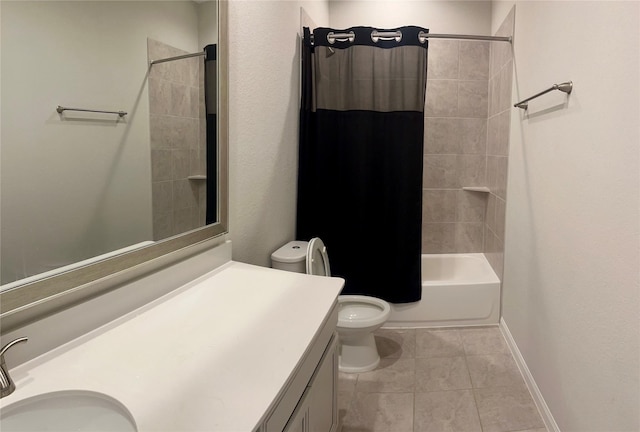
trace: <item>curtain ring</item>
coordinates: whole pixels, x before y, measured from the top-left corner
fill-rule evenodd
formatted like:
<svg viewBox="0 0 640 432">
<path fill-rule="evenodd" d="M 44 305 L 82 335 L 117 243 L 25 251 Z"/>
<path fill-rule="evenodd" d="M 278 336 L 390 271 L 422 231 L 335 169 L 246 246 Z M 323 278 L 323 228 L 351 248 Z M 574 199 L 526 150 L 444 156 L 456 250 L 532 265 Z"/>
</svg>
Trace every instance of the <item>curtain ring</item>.
<svg viewBox="0 0 640 432">
<path fill-rule="evenodd" d="M 334 44 L 337 41 L 341 42 L 345 42 L 347 41 L 351 43 L 353 43 L 355 39 L 355 33 L 352 31 L 348 33 L 344 33 L 334 34 L 333 32 L 329 32 L 327 35 L 327 40 L 330 44 Z"/>
<path fill-rule="evenodd" d="M 423 44 L 427 42 L 428 38 L 428 33 L 424 32 L 425 31 L 420 31 L 418 35 L 418 39 L 421 44 Z"/>
<path fill-rule="evenodd" d="M 371 34 L 371 38 L 374 43 L 378 43 L 378 40 L 389 41 L 395 40 L 396 42 L 400 42 L 402 38 L 402 34 L 400 31 L 390 32 L 379 32 L 375 29 Z"/>
</svg>

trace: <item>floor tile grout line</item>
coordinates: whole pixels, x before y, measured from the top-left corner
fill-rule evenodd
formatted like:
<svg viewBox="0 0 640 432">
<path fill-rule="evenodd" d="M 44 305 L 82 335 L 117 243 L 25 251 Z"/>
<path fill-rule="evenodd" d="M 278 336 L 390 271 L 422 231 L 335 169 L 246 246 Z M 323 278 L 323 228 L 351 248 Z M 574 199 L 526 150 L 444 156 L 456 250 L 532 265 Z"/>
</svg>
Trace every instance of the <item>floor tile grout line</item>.
<svg viewBox="0 0 640 432">
<path fill-rule="evenodd" d="M 414 351 L 413 356 L 409 355 L 396 357 L 388 357 L 389 360 L 414 359 L 415 360 L 421 359 L 464 357 L 465 366 L 466 366 L 471 388 L 459 389 L 443 389 L 427 391 L 417 391 L 415 386 L 417 377 L 417 369 L 414 361 L 413 376 L 414 386 L 413 391 L 406 390 L 390 391 L 391 392 L 376 390 L 370 392 L 357 390 L 357 384 L 360 380 L 362 374 L 356 374 L 355 382 L 349 406 L 353 406 L 358 393 L 365 394 L 369 393 L 384 394 L 405 394 L 412 395 L 412 422 L 410 430 L 417 432 L 416 428 L 417 403 L 416 395 L 420 394 L 448 392 L 464 392 L 471 391 L 475 409 L 481 430 L 486 432 L 488 425 L 483 425 L 481 420 L 477 394 L 484 389 L 517 389 L 521 387 L 519 384 L 509 385 L 474 387 L 473 379 L 472 379 L 468 361 L 470 357 L 476 357 L 502 355 L 513 358 L 513 356 L 509 351 L 505 352 L 501 350 L 492 351 L 485 353 L 474 353 L 471 347 L 475 344 L 469 344 L 469 350 L 463 340 L 464 328 L 438 329 L 441 330 L 455 330 L 457 334 L 463 353 L 455 355 L 428 357 L 417 357 L 417 351 L 418 331 L 406 331 L 412 329 L 402 329 L 402 334 L 396 333 L 400 340 L 400 348 L 405 347 L 405 341 L 413 339 L 413 345 Z M 523 432 L 529 429 L 519 429 L 517 430 L 511 430 L 508 432 Z M 497 326 L 483 326 L 482 328 L 497 328 Z M 404 335 L 409 336 L 406 340 Z M 477 330 L 477 328 L 472 328 L 471 330 Z M 396 364 L 393 361 L 391 365 Z M 392 329 L 384 329 L 388 331 Z"/>
</svg>

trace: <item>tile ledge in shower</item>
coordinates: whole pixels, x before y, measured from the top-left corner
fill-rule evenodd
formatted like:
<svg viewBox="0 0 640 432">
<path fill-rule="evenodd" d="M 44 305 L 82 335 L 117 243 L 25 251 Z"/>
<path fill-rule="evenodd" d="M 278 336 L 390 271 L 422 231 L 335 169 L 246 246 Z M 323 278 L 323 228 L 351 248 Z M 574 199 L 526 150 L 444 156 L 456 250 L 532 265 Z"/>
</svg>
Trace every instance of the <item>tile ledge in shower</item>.
<svg viewBox="0 0 640 432">
<path fill-rule="evenodd" d="M 201 180 L 205 180 L 207 179 L 206 175 L 192 175 L 187 177 L 189 178 L 187 179 L 194 181 Z"/>
<path fill-rule="evenodd" d="M 487 187 L 462 187 L 462 190 L 476 192 L 486 193 L 490 193 L 490 189 Z"/>
</svg>

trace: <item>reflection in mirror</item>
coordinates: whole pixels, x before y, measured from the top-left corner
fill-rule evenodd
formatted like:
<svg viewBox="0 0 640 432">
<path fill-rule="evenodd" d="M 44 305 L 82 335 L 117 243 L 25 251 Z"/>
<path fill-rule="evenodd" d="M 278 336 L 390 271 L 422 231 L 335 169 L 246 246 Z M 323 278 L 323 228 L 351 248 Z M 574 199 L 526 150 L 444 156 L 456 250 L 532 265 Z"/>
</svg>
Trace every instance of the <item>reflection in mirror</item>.
<svg viewBox="0 0 640 432">
<path fill-rule="evenodd" d="M 28 1 L 1 1 L 2 154 L 0 172 L 0 229 L 2 290 L 143 247 L 208 224 L 221 222 L 218 183 L 217 93 L 215 47 L 218 42 L 217 2 L 207 1 Z M 196 52 L 197 56 L 150 65 L 150 61 Z M 115 112 L 56 111 L 57 106 Z"/>
</svg>

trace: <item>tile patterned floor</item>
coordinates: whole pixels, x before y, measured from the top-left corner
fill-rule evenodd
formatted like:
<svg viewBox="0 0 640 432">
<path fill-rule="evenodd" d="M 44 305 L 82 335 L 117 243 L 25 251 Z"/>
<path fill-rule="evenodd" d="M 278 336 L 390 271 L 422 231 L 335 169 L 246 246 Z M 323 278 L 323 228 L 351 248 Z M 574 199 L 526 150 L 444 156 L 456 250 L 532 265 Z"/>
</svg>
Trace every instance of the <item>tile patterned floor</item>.
<svg viewBox="0 0 640 432">
<path fill-rule="evenodd" d="M 543 422 L 504 340 L 497 326 L 477 328 L 437 329 L 384 329 L 376 332 L 376 340 L 381 357 L 380 366 L 374 371 L 357 374 L 339 374 L 339 389 L 338 402 L 340 423 L 344 432 L 546 432 Z"/>
</svg>

